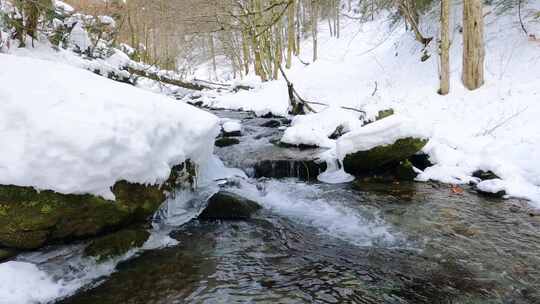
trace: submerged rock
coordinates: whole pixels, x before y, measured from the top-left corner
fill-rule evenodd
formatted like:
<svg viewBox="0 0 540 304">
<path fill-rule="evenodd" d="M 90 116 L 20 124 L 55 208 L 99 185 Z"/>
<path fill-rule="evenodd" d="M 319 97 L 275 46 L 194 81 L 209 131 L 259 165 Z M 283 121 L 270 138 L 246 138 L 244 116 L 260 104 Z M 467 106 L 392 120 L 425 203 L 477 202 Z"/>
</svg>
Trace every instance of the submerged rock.
<svg viewBox="0 0 540 304">
<path fill-rule="evenodd" d="M 396 164 L 407 159 L 422 149 L 426 144 L 428 140 L 416 138 L 408 137 L 400 139 L 389 145 L 378 146 L 366 151 L 360 151 L 346 155 L 343 162 L 345 171 L 350 174 L 356 175 L 360 175 L 368 173 L 392 164 Z"/>
<path fill-rule="evenodd" d="M 117 182 L 111 189 L 117 199 L 113 202 L 103 198 L 91 195 L 62 194 L 52 191 L 38 191 L 30 187 L 25 187 L 9 185 L 0 185 L 0 246 L 27 250 L 38 248 L 51 243 L 61 243 L 77 239 L 83 239 L 119 229 L 133 223 L 143 222 L 152 216 L 166 198 L 166 193 L 171 191 L 180 184 L 192 184 L 194 171 L 190 163 L 186 166 L 177 166 L 173 168 L 169 180 L 161 186 L 155 185 L 145 185 L 123 181 Z"/>
<path fill-rule="evenodd" d="M 220 191 L 212 196 L 208 201 L 208 205 L 199 216 L 198 218 L 204 220 L 241 220 L 250 218 L 252 214 L 262 208 L 259 204 L 253 201 L 227 191 Z"/>
<path fill-rule="evenodd" d="M 125 254 L 131 249 L 141 247 L 146 241 L 150 237 L 150 233 L 144 229 L 125 229 L 96 239 L 95 239 L 85 248 L 84 255 L 94 257 L 100 261 Z"/>
<path fill-rule="evenodd" d="M 273 128 L 277 128 L 277 127 L 281 126 L 281 122 L 277 120 L 273 119 L 261 124 L 261 127 Z"/>
<path fill-rule="evenodd" d="M 215 142 L 215 146 L 220 147 L 225 147 L 238 144 L 241 142 L 236 138 L 226 137 L 220 137 L 222 138 L 218 138 Z"/>
</svg>

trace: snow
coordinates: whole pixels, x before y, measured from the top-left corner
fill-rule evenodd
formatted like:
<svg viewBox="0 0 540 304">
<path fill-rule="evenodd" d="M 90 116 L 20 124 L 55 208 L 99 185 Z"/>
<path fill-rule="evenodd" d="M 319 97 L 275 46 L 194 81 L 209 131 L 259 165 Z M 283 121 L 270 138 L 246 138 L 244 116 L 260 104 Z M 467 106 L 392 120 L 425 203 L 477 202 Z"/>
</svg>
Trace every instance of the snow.
<svg viewBox="0 0 540 304">
<path fill-rule="evenodd" d="M 295 116 L 291 123 L 291 127 L 286 130 L 281 140 L 282 142 L 294 145 L 305 145 L 318 146 L 327 148 L 331 148 L 335 146 L 335 140 L 329 139 L 329 137 L 340 125 L 343 129 L 343 132 L 348 132 L 362 126 L 363 122 L 360 112 L 351 111 L 335 107 L 331 107 L 318 113 L 310 115 L 301 115 Z"/>
<path fill-rule="evenodd" d="M 224 122 L 223 120 L 222 127 L 224 132 L 227 133 L 241 132 L 242 128 L 240 121 L 227 119 Z"/>
<path fill-rule="evenodd" d="M 84 52 L 89 49 L 92 45 L 91 41 L 88 34 L 84 28 L 81 22 L 77 22 L 73 28 L 71 32 L 69 37 L 69 41 L 72 45 L 77 47 L 80 52 Z"/>
<path fill-rule="evenodd" d="M 501 191 L 505 191 L 505 182 L 500 179 L 489 179 L 491 180 L 486 180 L 481 182 L 476 185 L 476 188 L 481 191 L 491 193 L 497 193 Z"/>
<path fill-rule="evenodd" d="M 212 153 L 214 139 L 219 131 L 218 119 L 211 114 L 163 96 L 144 91 L 125 84 L 114 82 L 90 72 L 59 63 L 25 57 L 0 54 L 0 101 L 0 140 L 3 144 L 0 154 L 0 184 L 11 184 L 52 190 L 62 193 L 90 193 L 114 200 L 110 187 L 117 181 L 124 180 L 136 183 L 149 184 L 161 183 L 168 178 L 172 166 L 190 159 L 197 163 L 204 163 Z"/>
<path fill-rule="evenodd" d="M 111 27 L 116 27 L 116 23 L 114 19 L 112 17 L 104 15 L 100 15 L 99 17 L 98 15 L 98 20 L 99 20 L 101 24 L 109 25 Z"/>
<path fill-rule="evenodd" d="M 62 1 L 56 0 L 54 2 L 56 8 L 58 8 L 64 11 L 65 12 L 69 13 L 74 12 L 74 8 L 66 3 Z"/>
<path fill-rule="evenodd" d="M 0 303 L 11 304 L 36 303 L 44 303 L 55 299 L 61 291 L 61 287 L 57 284 L 44 272 L 38 269 L 36 265 L 30 263 L 10 261 L 0 264 Z"/>
<path fill-rule="evenodd" d="M 364 23 L 343 18 L 340 40 L 330 36 L 326 23 L 320 23 L 319 48 L 319 60 L 306 66 L 294 58 L 293 67 L 285 71 L 300 95 L 306 100 L 324 103 L 334 108 L 342 106 L 365 110 L 367 119 L 373 118 L 379 110 L 391 108 L 398 114 L 421 125 L 421 129 L 430 135 L 430 142 L 423 150 L 434 164 L 419 175 L 418 180 L 435 180 L 456 184 L 477 182 L 471 175 L 476 170 L 493 171 L 502 181 L 509 196 L 529 199 L 533 206 L 540 207 L 540 108 L 540 41 L 525 36 L 517 19 L 517 7 L 499 16 L 495 7 L 485 6 L 485 85 L 471 92 L 462 86 L 460 77 L 461 69 L 462 38 L 459 28 L 461 17 L 461 3 L 452 6 L 451 34 L 452 42 L 450 58 L 451 69 L 450 92 L 447 96 L 438 96 L 438 48 L 437 44 L 439 8 L 435 7 L 422 17 L 421 30 L 426 36 L 435 38 L 428 48 L 429 58 L 422 63 L 423 47 L 415 40 L 412 32 L 406 31 L 403 23 L 393 24 L 386 14 L 375 16 L 375 20 Z M 252 74 L 243 80 L 252 84 L 256 89 L 235 94 L 225 93 L 212 93 L 200 99 L 207 105 L 222 108 L 250 110 L 259 115 L 269 113 L 287 116 L 288 98 L 285 80 L 262 83 L 254 81 Z M 350 121 L 342 113 L 325 116 L 326 106 L 312 105 L 319 113 L 300 118 L 286 132 L 282 141 L 292 143 L 315 144 L 333 149 L 335 145 L 327 136 L 330 128 L 342 121 Z M 530 34 L 540 37 L 540 24 L 532 18 L 534 11 L 540 10 L 540 3 L 531 1 L 521 7 L 524 23 Z M 302 44 L 300 58 L 309 63 L 311 56 L 311 42 L 309 38 Z M 350 150 L 354 129 L 343 141 L 340 149 Z"/>
</svg>

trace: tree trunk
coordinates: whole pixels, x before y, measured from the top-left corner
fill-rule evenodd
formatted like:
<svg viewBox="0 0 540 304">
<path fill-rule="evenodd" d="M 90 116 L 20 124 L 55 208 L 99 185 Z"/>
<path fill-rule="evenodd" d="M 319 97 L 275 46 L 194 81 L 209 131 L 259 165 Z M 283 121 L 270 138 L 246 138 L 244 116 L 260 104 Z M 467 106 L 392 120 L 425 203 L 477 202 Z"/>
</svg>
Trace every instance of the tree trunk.
<svg viewBox="0 0 540 304">
<path fill-rule="evenodd" d="M 449 26 L 450 4 L 450 0 L 441 0 L 441 14 L 440 18 L 441 26 L 440 31 L 441 35 L 440 48 L 440 85 L 439 94 L 444 95 L 449 94 L 449 79 L 450 75 L 449 58 L 450 39 L 449 34 Z"/>
<path fill-rule="evenodd" d="M 292 62 L 292 55 L 295 48 L 295 25 L 294 21 L 295 17 L 295 1 L 297 0 L 291 0 L 288 8 L 287 25 L 287 51 L 286 68 L 291 68 Z"/>
<path fill-rule="evenodd" d="M 316 0 L 312 0 L 312 19 L 311 19 L 313 46 L 313 57 L 312 61 L 314 62 L 317 60 L 318 56 L 317 51 L 318 46 L 317 45 L 318 25 L 318 1 Z"/>
<path fill-rule="evenodd" d="M 483 11 L 482 0 L 464 0 L 463 9 L 463 56 L 462 79 L 464 86 L 470 90 L 476 89 L 483 85 L 484 81 L 484 55 L 485 57 L 483 30 Z"/>
</svg>

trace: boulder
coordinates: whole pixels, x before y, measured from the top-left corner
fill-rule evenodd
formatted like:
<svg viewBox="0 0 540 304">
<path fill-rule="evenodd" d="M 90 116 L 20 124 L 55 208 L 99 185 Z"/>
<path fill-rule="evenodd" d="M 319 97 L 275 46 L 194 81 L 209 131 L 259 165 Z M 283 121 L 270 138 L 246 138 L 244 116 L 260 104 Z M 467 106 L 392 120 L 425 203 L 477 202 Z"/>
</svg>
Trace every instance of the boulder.
<svg viewBox="0 0 540 304">
<path fill-rule="evenodd" d="M 125 229 L 93 240 L 89 244 L 85 249 L 84 254 L 86 256 L 95 257 L 99 262 L 107 259 L 125 254 L 131 249 L 141 247 L 151 235 L 146 229 Z"/>
<path fill-rule="evenodd" d="M 392 144 L 379 146 L 366 151 L 359 151 L 345 156 L 343 163 L 345 171 L 350 174 L 359 175 L 372 172 L 393 164 L 396 164 L 407 159 L 422 149 L 426 145 L 427 140 L 418 138 L 408 137 L 406 138 L 399 139 Z"/>
<path fill-rule="evenodd" d="M 238 144 L 241 142 L 236 138 L 226 137 L 220 137 L 222 138 L 218 138 L 215 142 L 215 146 L 220 147 L 225 147 Z"/>
<path fill-rule="evenodd" d="M 145 185 L 123 181 L 118 182 L 111 188 L 117 200 L 111 201 L 92 195 L 62 194 L 51 191 L 38 191 L 30 187 L 25 187 L 10 185 L 0 185 L 0 246 L 26 250 L 35 249 L 51 243 L 64 243 L 72 240 L 83 239 L 114 231 L 133 223 L 144 222 L 156 212 L 166 198 L 166 193 L 183 184 L 192 184 L 194 171 L 190 163 L 186 162 L 186 166 L 182 165 L 174 167 L 168 180 L 162 186 L 154 185 Z"/>
<path fill-rule="evenodd" d="M 220 191 L 212 196 L 208 201 L 207 207 L 201 213 L 198 218 L 202 220 L 241 220 L 250 218 L 250 216 L 262 207 L 257 203 L 233 193 L 226 191 Z"/>
<path fill-rule="evenodd" d="M 414 169 L 413 164 L 407 159 L 403 161 L 402 161 L 398 164 L 394 170 L 395 174 L 394 172 L 395 179 L 402 181 L 412 181 L 416 178 L 417 174 Z"/>
</svg>

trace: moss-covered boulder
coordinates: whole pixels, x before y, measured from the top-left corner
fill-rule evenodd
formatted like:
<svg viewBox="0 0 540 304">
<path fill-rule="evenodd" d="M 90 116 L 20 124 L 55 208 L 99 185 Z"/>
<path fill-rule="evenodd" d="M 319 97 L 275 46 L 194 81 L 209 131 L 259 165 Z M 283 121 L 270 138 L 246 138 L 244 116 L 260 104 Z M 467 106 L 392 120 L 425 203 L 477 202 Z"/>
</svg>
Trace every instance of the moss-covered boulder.
<svg viewBox="0 0 540 304">
<path fill-rule="evenodd" d="M 110 201 L 100 197 L 89 195 L 62 194 L 51 191 L 38 191 L 30 187 L 24 187 L 9 185 L 0 185 L 0 247 L 24 249 L 35 249 L 50 243 L 61 243 L 77 239 L 82 239 L 117 230 L 132 223 L 143 222 L 156 212 L 166 198 L 166 193 L 183 183 L 192 183 L 193 173 L 190 169 L 191 165 L 174 167 L 169 180 L 161 186 L 155 185 L 145 185 L 120 181 L 111 188 L 117 200 Z"/>
<path fill-rule="evenodd" d="M 131 249 L 140 247 L 147 241 L 151 234 L 145 229 L 125 229 L 93 240 L 85 249 L 84 254 L 86 256 L 95 257 L 99 262 L 107 259 L 125 254 Z"/>
<path fill-rule="evenodd" d="M 417 174 L 414 169 L 413 165 L 408 159 L 403 161 L 402 161 L 398 164 L 394 170 L 395 172 L 395 177 L 397 180 L 404 181 L 412 181 L 416 178 Z"/>
<path fill-rule="evenodd" d="M 228 191 L 220 191 L 212 196 L 208 201 L 207 207 L 203 211 L 198 218 L 202 220 L 241 220 L 250 218 L 252 214 L 261 209 L 260 205 L 255 202 Z"/>
<path fill-rule="evenodd" d="M 359 151 L 345 156 L 343 163 L 345 171 L 354 175 L 361 175 L 372 172 L 391 165 L 396 164 L 407 159 L 422 149 L 426 144 L 428 140 L 417 138 L 408 137 L 400 139 L 389 145 L 378 146 L 372 149 L 365 151 Z"/>
</svg>

